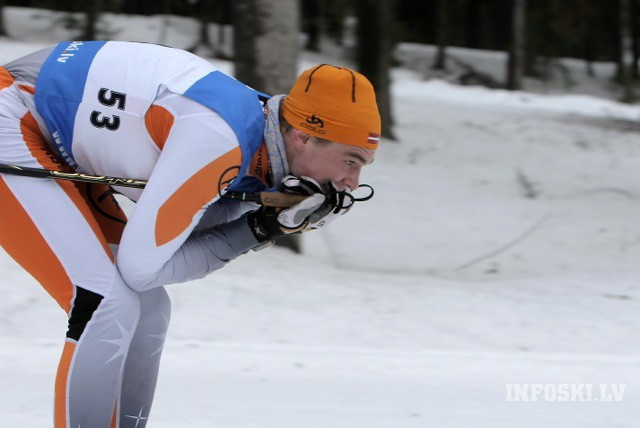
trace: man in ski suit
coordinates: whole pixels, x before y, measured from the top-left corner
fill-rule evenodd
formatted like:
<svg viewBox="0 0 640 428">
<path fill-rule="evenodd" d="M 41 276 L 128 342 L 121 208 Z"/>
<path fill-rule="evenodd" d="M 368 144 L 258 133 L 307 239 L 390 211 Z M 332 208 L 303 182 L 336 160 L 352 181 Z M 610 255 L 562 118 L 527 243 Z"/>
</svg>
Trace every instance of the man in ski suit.
<svg viewBox="0 0 640 428">
<path fill-rule="evenodd" d="M 380 120 L 372 86 L 362 75 L 345 68 L 323 65 L 304 71 L 288 95 L 273 96 L 263 106 L 258 93 L 215 69 L 210 63 L 184 51 L 148 44 L 124 42 L 65 42 L 0 66 L 0 163 L 62 171 L 126 177 L 149 180 L 144 190 L 125 188 L 115 189 L 137 203 L 134 211 L 127 220 L 107 186 L 0 174 L 0 245 L 43 286 L 69 316 L 68 329 L 55 383 L 54 418 L 56 427 L 137 427 L 149 417 L 164 340 L 170 317 L 170 302 L 163 285 L 202 278 L 243 253 L 287 234 L 322 227 L 349 209 L 350 199 L 344 195 L 358 186 L 361 168 L 372 162 L 380 133 Z M 292 208 L 274 209 L 223 198 L 227 192 L 274 190 L 278 189 L 307 196 Z"/>
</svg>

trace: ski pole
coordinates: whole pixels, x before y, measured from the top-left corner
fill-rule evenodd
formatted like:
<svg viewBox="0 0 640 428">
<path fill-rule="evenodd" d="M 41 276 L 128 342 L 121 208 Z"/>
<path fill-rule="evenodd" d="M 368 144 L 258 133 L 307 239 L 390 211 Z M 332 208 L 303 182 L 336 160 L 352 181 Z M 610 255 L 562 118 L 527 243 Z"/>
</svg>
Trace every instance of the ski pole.
<svg viewBox="0 0 640 428">
<path fill-rule="evenodd" d="M 0 164 L 0 173 L 39 178 L 45 178 L 65 180 L 92 183 L 96 183 L 143 189 L 146 184 L 146 180 L 138 180 L 107 176 L 99 176 L 80 173 L 70 173 L 59 171 L 19 166 L 15 165 Z"/>
<path fill-rule="evenodd" d="M 107 176 L 100 176 L 81 173 L 72 173 L 13 165 L 0 164 L 0 173 L 13 175 L 73 181 L 91 183 L 105 184 L 111 186 L 119 186 L 133 188 L 142 189 L 147 185 L 147 180 L 141 180 L 126 178 Z M 307 197 L 303 195 L 288 194 L 280 192 L 226 192 L 221 198 L 257 203 L 265 206 L 286 208 L 296 204 Z"/>
</svg>

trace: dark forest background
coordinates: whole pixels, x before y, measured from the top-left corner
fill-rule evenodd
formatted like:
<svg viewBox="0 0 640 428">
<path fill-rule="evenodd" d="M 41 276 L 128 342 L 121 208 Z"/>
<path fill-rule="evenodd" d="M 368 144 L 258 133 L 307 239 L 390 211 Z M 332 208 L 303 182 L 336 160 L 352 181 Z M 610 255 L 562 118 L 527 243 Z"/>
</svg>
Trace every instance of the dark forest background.
<svg viewBox="0 0 640 428">
<path fill-rule="evenodd" d="M 526 4 L 526 44 L 530 56 L 569 57 L 602 61 L 617 61 L 620 49 L 621 7 L 626 2 L 636 53 L 639 47 L 637 42 L 640 24 L 638 0 L 529 0 Z M 511 42 L 513 0 L 380 0 L 371 3 L 391 3 L 394 15 L 393 24 L 394 41 L 402 41 L 432 44 L 438 44 L 441 26 L 446 28 L 447 45 L 492 50 L 507 50 Z M 192 17 L 218 23 L 233 24 L 233 0 L 199 0 L 187 1 L 163 0 L 4 0 L 0 5 L 9 6 L 34 7 L 73 12 L 85 12 L 92 7 L 101 12 L 148 15 L 159 14 L 169 14 Z M 311 34 L 309 47 L 313 49 L 321 32 L 339 41 L 344 27 L 343 23 L 346 17 L 355 13 L 358 0 L 300 0 L 302 30 Z M 445 9 L 446 18 L 442 16 L 441 9 Z"/>
<path fill-rule="evenodd" d="M 526 5 L 527 13 L 527 44 L 532 54 L 561 57 L 571 57 L 592 60 L 615 61 L 619 50 L 620 6 L 623 0 L 529 0 Z M 455 46 L 494 50 L 504 50 L 508 48 L 511 38 L 511 20 L 513 0 L 391 0 L 395 15 L 394 26 L 395 40 L 402 41 L 437 44 L 440 24 L 438 13 L 439 3 L 445 3 L 447 11 L 446 23 L 448 44 Z M 0 5 L 42 8 L 73 12 L 85 12 L 90 7 L 97 7 L 99 11 L 140 15 L 168 14 L 205 18 L 211 22 L 232 24 L 233 20 L 232 11 L 233 0 L 196 0 L 192 1 L 158 0 L 4 0 Z M 339 41 L 345 17 L 354 13 L 356 0 L 301 0 L 302 30 L 318 33 L 318 23 L 327 34 Z M 640 19 L 638 15 L 638 0 L 629 0 L 630 12 L 634 39 L 638 38 Z"/>
</svg>

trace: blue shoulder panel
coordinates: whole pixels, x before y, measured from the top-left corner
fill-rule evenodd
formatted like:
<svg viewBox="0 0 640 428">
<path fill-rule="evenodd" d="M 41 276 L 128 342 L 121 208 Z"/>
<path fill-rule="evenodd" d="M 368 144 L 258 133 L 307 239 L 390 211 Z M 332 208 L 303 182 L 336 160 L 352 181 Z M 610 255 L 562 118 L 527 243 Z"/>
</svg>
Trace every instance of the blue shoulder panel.
<svg viewBox="0 0 640 428">
<path fill-rule="evenodd" d="M 238 176 L 229 189 L 236 190 L 246 173 L 254 154 L 262 143 L 265 121 L 263 109 L 259 101 L 259 93 L 253 90 L 237 80 L 218 71 L 214 71 L 195 82 L 183 95 L 217 112 L 233 130 L 239 141 L 242 152 L 242 164 Z"/>
<path fill-rule="evenodd" d="M 67 41 L 58 44 L 42 66 L 36 84 L 35 104 L 38 111 L 42 116 L 63 157 L 74 167 L 72 149 L 74 124 L 78 107 L 82 100 L 85 85 L 90 66 L 97 52 L 105 45 L 106 41 L 72 42 Z"/>
</svg>

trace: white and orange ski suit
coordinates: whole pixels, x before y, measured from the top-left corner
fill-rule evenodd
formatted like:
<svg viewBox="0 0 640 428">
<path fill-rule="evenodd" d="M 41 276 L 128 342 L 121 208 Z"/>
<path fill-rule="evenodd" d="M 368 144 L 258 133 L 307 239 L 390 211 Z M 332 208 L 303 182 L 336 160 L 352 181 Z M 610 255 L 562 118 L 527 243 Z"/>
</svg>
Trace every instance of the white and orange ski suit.
<svg viewBox="0 0 640 428">
<path fill-rule="evenodd" d="M 258 157 L 267 156 L 262 140 L 264 113 L 257 92 L 214 69 L 211 64 L 184 51 L 149 44 L 121 42 L 65 42 L 11 62 L 0 69 L 0 163 L 148 180 L 145 190 L 122 188 L 115 189 L 138 203 L 127 220 L 107 186 L 0 174 L 0 245 L 41 284 L 69 316 L 69 327 L 55 383 L 55 427 L 142 427 L 148 421 L 162 349 L 170 317 L 170 299 L 162 286 L 205 276 L 258 244 L 242 215 L 255 206 L 219 199 L 224 189 L 263 190 L 266 184 L 251 173 Z"/>
</svg>

